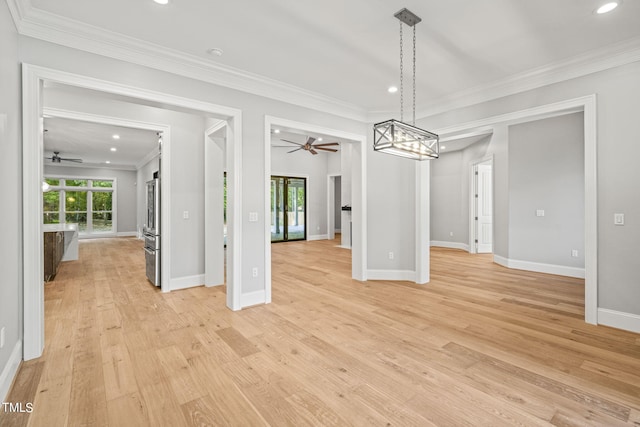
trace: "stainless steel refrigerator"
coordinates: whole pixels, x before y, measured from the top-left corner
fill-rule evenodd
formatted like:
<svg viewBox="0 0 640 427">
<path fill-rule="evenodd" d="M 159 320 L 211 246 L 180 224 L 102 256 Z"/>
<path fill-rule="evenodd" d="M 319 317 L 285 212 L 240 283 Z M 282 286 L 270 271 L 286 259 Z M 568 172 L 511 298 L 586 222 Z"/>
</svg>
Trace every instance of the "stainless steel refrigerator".
<svg viewBox="0 0 640 427">
<path fill-rule="evenodd" d="M 149 281 L 156 286 L 160 287 L 161 283 L 160 279 L 161 263 L 161 247 L 160 224 L 160 180 L 156 178 L 146 183 L 146 222 L 143 228 L 144 239 L 145 243 L 144 246 L 146 266 L 146 274 Z"/>
</svg>

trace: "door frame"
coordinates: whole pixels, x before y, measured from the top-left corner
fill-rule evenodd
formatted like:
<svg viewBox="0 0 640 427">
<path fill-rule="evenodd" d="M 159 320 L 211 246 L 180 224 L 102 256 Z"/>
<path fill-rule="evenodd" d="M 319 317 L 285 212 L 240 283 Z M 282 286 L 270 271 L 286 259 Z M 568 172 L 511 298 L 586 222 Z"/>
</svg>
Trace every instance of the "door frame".
<svg viewBox="0 0 640 427">
<path fill-rule="evenodd" d="M 229 120 L 233 131 L 228 149 L 233 161 L 228 167 L 233 170 L 230 191 L 232 199 L 230 228 L 235 227 L 232 242 L 232 270 L 228 276 L 230 285 L 227 294 L 227 306 L 233 310 L 240 310 L 241 278 L 240 246 L 242 224 L 241 220 L 240 192 L 242 124 L 242 110 L 117 83 L 54 69 L 22 63 L 23 169 L 23 241 L 23 337 L 24 341 L 23 360 L 38 358 L 44 350 L 44 310 L 42 208 L 41 185 L 43 174 L 43 82 L 54 82 L 142 100 L 194 110 Z M 164 134 L 163 139 L 162 171 L 164 179 L 168 185 L 163 185 L 161 191 L 161 213 L 164 219 L 161 227 L 165 242 L 171 242 L 171 189 L 171 141 L 170 134 Z M 162 271 L 162 291 L 170 290 L 171 253 L 170 243 L 164 247 Z"/>
<path fill-rule="evenodd" d="M 204 190 L 205 198 L 204 202 L 205 216 L 205 266 L 204 285 L 208 287 L 225 285 L 225 265 L 224 230 L 224 207 L 223 203 L 224 191 L 224 179 L 225 165 L 229 159 L 223 162 L 222 157 L 227 155 L 227 130 L 229 123 L 224 119 L 204 130 Z M 226 261 L 227 272 L 229 269 L 229 260 L 227 256 Z M 225 134 L 216 138 L 215 134 Z M 222 169 L 223 175 L 219 174 Z M 220 155 L 221 149 L 224 152 Z M 221 221 L 223 226 L 219 226 Z M 222 203 L 222 209 L 219 208 Z"/>
<path fill-rule="evenodd" d="M 327 174 L 327 228 L 328 226 L 327 239 L 330 240 L 335 240 L 335 186 L 336 178 L 343 176 L 337 173 Z"/>
<path fill-rule="evenodd" d="M 494 192 L 494 173 L 493 175 L 494 158 L 493 154 L 480 159 L 472 160 L 469 164 L 469 175 L 470 179 L 469 184 L 469 253 L 474 254 L 478 253 L 476 243 L 477 224 L 476 217 L 478 201 L 475 195 L 478 182 L 478 178 L 476 174 L 478 165 L 482 164 L 489 163 L 492 169 L 491 182 L 491 191 Z M 492 214 L 493 214 L 495 206 L 493 199 L 492 202 Z M 494 241 L 493 230 L 492 232 L 492 242 Z"/>
<path fill-rule="evenodd" d="M 270 189 L 271 163 L 271 126 L 286 127 L 348 140 L 353 144 L 354 160 L 352 170 L 352 199 L 353 215 L 355 227 L 353 231 L 354 242 L 352 244 L 352 278 L 364 282 L 367 278 L 367 205 L 366 201 L 367 189 L 367 163 L 366 159 L 369 149 L 366 145 L 367 137 L 364 135 L 347 132 L 318 125 L 265 115 L 264 128 L 264 150 L 265 156 L 263 185 L 265 198 L 263 211 L 265 216 L 265 285 L 266 303 L 271 302 L 271 288 L 272 280 L 271 259 L 270 224 L 266 220 L 269 216 L 271 202 L 268 196 Z"/>
<path fill-rule="evenodd" d="M 598 240 L 597 169 L 597 94 L 593 94 L 584 96 L 507 113 L 435 130 L 442 138 L 463 137 L 482 131 L 489 132 L 497 125 L 507 125 L 542 119 L 571 113 L 584 112 L 584 141 L 585 227 L 585 323 L 598 324 Z"/>
</svg>

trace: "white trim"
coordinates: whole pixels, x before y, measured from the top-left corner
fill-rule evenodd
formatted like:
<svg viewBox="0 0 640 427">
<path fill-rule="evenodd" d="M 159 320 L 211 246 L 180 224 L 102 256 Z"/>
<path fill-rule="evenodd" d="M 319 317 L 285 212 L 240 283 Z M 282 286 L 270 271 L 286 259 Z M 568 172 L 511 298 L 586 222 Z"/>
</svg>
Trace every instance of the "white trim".
<svg viewBox="0 0 640 427">
<path fill-rule="evenodd" d="M 416 162 L 415 167 L 415 202 L 416 206 L 415 227 L 415 272 L 414 279 L 417 284 L 427 284 L 430 280 L 430 249 L 429 245 L 430 237 L 430 196 L 431 174 L 431 161 L 424 162 Z"/>
<path fill-rule="evenodd" d="M 204 149 L 204 209 L 206 221 L 204 225 L 205 245 L 205 264 L 204 285 L 208 287 L 221 285 L 225 284 L 224 276 L 225 262 L 229 261 L 224 252 L 224 220 L 223 216 L 224 210 L 223 202 L 224 192 L 224 157 L 226 153 L 226 131 L 224 138 L 216 138 L 212 136 L 217 132 L 225 129 L 228 124 L 224 119 L 205 130 L 203 139 Z"/>
<path fill-rule="evenodd" d="M 28 0 L 6 0 L 17 29 L 20 34 L 88 52 L 160 70 L 254 94 L 364 122 L 373 123 L 387 118 L 393 112 L 383 111 L 366 111 L 362 107 L 256 74 L 209 61 L 200 57 L 120 34 L 61 16 L 33 7 Z M 463 107 L 484 102 L 587 75 L 640 60 L 640 37 L 635 37 L 559 61 L 548 64 L 483 85 L 457 92 L 438 99 L 431 99 L 428 105 L 418 106 L 417 113 L 418 119 Z"/>
<path fill-rule="evenodd" d="M 19 34 L 115 59 L 163 71 L 292 104 L 364 122 L 366 118 L 366 111 L 362 107 L 318 93 L 260 75 L 210 61 L 204 58 L 100 28 L 32 7 L 27 0 L 9 0 L 8 3 Z"/>
<path fill-rule="evenodd" d="M 116 233 L 116 237 L 138 237 L 138 233 L 135 231 L 130 231 L 128 232 L 120 232 Z"/>
<path fill-rule="evenodd" d="M 598 317 L 598 298 L 598 259 L 597 244 L 598 240 L 597 221 L 598 216 L 597 195 L 597 119 L 596 115 L 597 103 L 596 94 L 585 96 L 482 119 L 436 130 L 435 132 L 445 138 L 449 138 L 467 133 L 484 129 L 489 129 L 493 126 L 526 122 L 580 111 L 584 112 L 585 180 L 585 322 L 597 325 Z"/>
<path fill-rule="evenodd" d="M 640 36 L 609 45 L 592 51 L 507 77 L 503 79 L 451 94 L 438 99 L 432 99 L 429 105 L 418 106 L 415 116 L 419 119 L 465 107 L 524 92 L 538 88 L 573 79 L 632 63 L 640 60 Z M 394 112 L 376 111 L 368 114 L 368 122 L 377 122 L 388 118 Z"/>
<path fill-rule="evenodd" d="M 228 242 L 228 255 L 232 260 L 232 269 L 228 272 L 227 305 L 233 310 L 240 310 L 241 272 L 240 246 L 242 234 L 240 187 L 242 126 L 241 111 L 237 109 L 154 91 L 129 86 L 114 82 L 23 63 L 22 67 L 23 109 L 23 238 L 24 323 L 24 360 L 40 357 L 44 347 L 44 306 L 42 250 L 42 199 L 40 191 L 43 173 L 42 108 L 42 85 L 45 80 L 138 99 L 200 111 L 233 121 L 233 128 L 228 146 L 232 160 L 227 166 L 233 170 L 229 197 L 237 201 L 232 207 L 230 227 L 236 226 Z M 163 134 L 163 150 L 161 160 L 163 185 L 161 191 L 161 213 L 162 217 L 161 232 L 163 237 L 162 252 L 164 260 L 161 273 L 162 292 L 169 292 L 171 273 L 171 176 L 170 162 L 171 154 L 171 129 L 165 126 L 159 129 Z"/>
<path fill-rule="evenodd" d="M 374 280 L 397 281 L 407 281 L 416 282 L 416 272 L 407 270 L 367 270 L 367 276 L 368 280 Z"/>
<path fill-rule="evenodd" d="M 176 278 L 172 278 L 170 282 L 170 290 L 172 291 L 185 289 L 199 286 L 203 286 L 204 282 L 204 273 L 199 275 L 187 276 Z"/>
<path fill-rule="evenodd" d="M 22 361 L 22 341 L 18 340 L 15 345 L 3 370 L 0 376 L 0 401 L 4 403 Z"/>
<path fill-rule="evenodd" d="M 469 252 L 469 245 L 464 243 L 455 242 L 439 241 L 431 241 L 430 244 L 431 247 L 440 247 L 454 249 L 458 249 L 463 250 Z"/>
<path fill-rule="evenodd" d="M 598 323 L 602 325 L 608 326 L 620 329 L 637 333 L 640 333 L 640 315 L 601 308 L 598 308 Z"/>
<path fill-rule="evenodd" d="M 266 300 L 266 290 L 259 290 L 261 291 L 256 291 L 244 294 L 241 297 L 241 307 L 244 308 L 257 305 L 269 303 Z"/>
<path fill-rule="evenodd" d="M 327 239 L 332 240 L 335 238 L 335 234 L 336 232 L 340 233 L 342 231 L 335 228 L 335 189 L 336 177 L 341 177 L 341 173 L 331 173 L 327 175 Z"/>
<path fill-rule="evenodd" d="M 494 262 L 507 268 L 521 270 L 544 273 L 578 278 L 585 279 L 585 269 L 576 267 L 565 266 L 527 261 L 510 259 L 494 254 Z"/>
<path fill-rule="evenodd" d="M 264 233 L 265 257 L 264 261 L 265 281 L 265 301 L 270 304 L 272 296 L 271 292 L 272 276 L 271 261 L 271 229 L 269 221 L 271 210 L 270 190 L 271 168 L 271 126 L 279 126 L 302 130 L 312 133 L 316 133 L 357 142 L 359 146 L 353 150 L 355 156 L 353 164 L 354 168 L 352 180 L 352 185 L 354 189 L 352 196 L 352 205 L 354 209 L 354 223 L 358 225 L 353 231 L 354 241 L 352 253 L 352 277 L 356 280 L 367 281 L 367 238 L 366 234 L 367 226 L 367 190 L 366 157 L 368 149 L 366 145 L 367 138 L 363 135 L 354 134 L 322 126 L 265 115 L 264 128 L 264 180 L 263 184 L 264 192 Z M 360 174 L 357 174 L 357 167 L 360 167 Z"/>
<path fill-rule="evenodd" d="M 322 234 L 320 235 L 310 235 L 307 237 L 307 241 L 327 240 L 329 239 L 329 238 L 328 234 Z"/>
</svg>

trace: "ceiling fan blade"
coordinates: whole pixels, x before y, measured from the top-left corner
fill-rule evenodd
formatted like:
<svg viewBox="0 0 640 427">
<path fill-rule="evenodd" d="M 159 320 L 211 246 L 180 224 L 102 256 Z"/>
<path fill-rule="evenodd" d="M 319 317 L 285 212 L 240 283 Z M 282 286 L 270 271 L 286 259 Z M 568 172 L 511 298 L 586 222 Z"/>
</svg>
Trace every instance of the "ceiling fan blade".
<svg viewBox="0 0 640 427">
<path fill-rule="evenodd" d="M 75 159 L 65 158 L 61 158 L 62 161 L 67 161 L 79 163 L 83 163 L 83 160 L 81 159 Z"/>
<path fill-rule="evenodd" d="M 297 142 L 296 142 L 283 139 L 280 140 L 283 141 L 295 144 L 301 146 L 305 145 Z"/>
<path fill-rule="evenodd" d="M 309 137 L 306 143 L 307 144 L 311 145 L 316 139 L 317 138 Z"/>
<path fill-rule="evenodd" d="M 336 146 L 340 144 L 337 142 L 333 142 L 331 143 L 326 143 L 316 144 L 312 145 L 315 147 L 330 146 Z"/>
<path fill-rule="evenodd" d="M 336 152 L 339 150 L 335 149 L 327 148 L 322 147 L 314 146 L 315 149 L 320 150 L 328 151 L 332 152 Z"/>
<path fill-rule="evenodd" d="M 302 150 L 304 148 L 302 147 L 298 148 L 297 148 L 291 151 L 287 152 L 288 153 L 292 153 L 296 151 Z"/>
<path fill-rule="evenodd" d="M 312 147 L 309 151 L 314 155 L 317 155 L 318 154 Z"/>
</svg>

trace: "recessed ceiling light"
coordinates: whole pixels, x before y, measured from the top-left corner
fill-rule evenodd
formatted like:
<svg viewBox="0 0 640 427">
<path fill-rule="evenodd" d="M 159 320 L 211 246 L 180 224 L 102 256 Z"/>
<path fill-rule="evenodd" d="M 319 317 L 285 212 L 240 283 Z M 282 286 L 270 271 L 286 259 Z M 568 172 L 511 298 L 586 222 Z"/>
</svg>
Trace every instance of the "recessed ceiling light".
<svg viewBox="0 0 640 427">
<path fill-rule="evenodd" d="M 113 134 L 115 135 L 112 135 L 112 138 L 115 140 L 119 140 L 120 138 L 121 137 L 117 134 Z"/>
<path fill-rule="evenodd" d="M 398 90 L 399 89 L 395 86 L 391 86 L 388 88 L 388 92 L 391 93 L 396 93 Z"/>
<path fill-rule="evenodd" d="M 596 11 L 597 14 L 604 14 L 609 12 L 617 8 L 618 7 L 620 2 L 616 1 L 612 2 L 609 2 L 599 7 Z"/>
<path fill-rule="evenodd" d="M 110 147 L 110 151 L 115 152 L 117 151 L 117 148 L 116 147 L 112 147 L 111 149 Z"/>
<path fill-rule="evenodd" d="M 107 160 L 108 161 L 105 161 L 106 164 L 110 164 L 111 162 Z"/>
<path fill-rule="evenodd" d="M 445 150 L 446 148 L 446 146 L 441 145 L 440 148 L 441 150 Z"/>
<path fill-rule="evenodd" d="M 212 48 L 207 50 L 207 53 L 211 55 L 218 56 L 223 56 L 221 55 L 225 52 L 222 49 L 218 48 Z"/>
<path fill-rule="evenodd" d="M 322 142 L 324 140 L 322 139 L 324 138 L 320 137 L 319 136 L 318 141 Z"/>
<path fill-rule="evenodd" d="M 156 2 L 158 4 L 164 5 L 168 4 L 169 1 L 167 0 L 154 0 L 154 2 Z"/>
<path fill-rule="evenodd" d="M 278 129 L 274 129 L 274 133 L 279 134 L 280 132 L 280 130 Z"/>
</svg>

